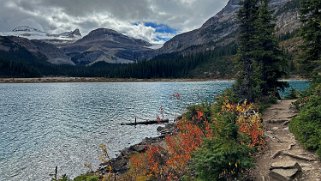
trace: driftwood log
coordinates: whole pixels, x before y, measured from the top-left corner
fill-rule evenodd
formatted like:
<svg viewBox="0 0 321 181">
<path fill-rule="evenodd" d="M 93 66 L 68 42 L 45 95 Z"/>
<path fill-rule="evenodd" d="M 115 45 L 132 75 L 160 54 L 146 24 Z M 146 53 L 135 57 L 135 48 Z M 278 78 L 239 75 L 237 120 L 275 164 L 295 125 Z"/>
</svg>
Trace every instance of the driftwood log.
<svg viewBox="0 0 321 181">
<path fill-rule="evenodd" d="M 154 120 L 148 121 L 150 120 L 138 122 L 134 121 L 136 122 L 125 123 L 121 123 L 121 125 L 128 125 L 132 126 L 139 125 L 147 125 L 156 124 L 160 124 L 169 123 L 169 119 L 166 119 L 162 120 Z"/>
</svg>

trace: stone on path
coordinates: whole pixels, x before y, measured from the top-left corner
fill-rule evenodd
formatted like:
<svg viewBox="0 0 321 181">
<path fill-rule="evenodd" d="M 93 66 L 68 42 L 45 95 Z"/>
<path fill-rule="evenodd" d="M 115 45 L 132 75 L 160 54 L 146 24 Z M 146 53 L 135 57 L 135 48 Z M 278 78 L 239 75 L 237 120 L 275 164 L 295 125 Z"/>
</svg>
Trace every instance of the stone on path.
<svg viewBox="0 0 321 181">
<path fill-rule="evenodd" d="M 300 171 L 296 168 L 292 168 L 294 169 L 274 169 L 270 171 L 270 177 L 278 181 L 290 181 L 294 179 L 298 176 Z"/>
<path fill-rule="evenodd" d="M 278 161 L 280 162 L 276 162 L 272 163 L 270 170 L 271 168 L 271 170 L 274 169 L 287 169 L 298 168 L 296 169 L 301 170 L 301 167 L 297 162 L 293 161 Z"/>
<path fill-rule="evenodd" d="M 272 163 L 270 169 L 270 174 L 269 172 L 270 177 L 276 180 L 281 181 L 289 181 L 294 179 L 302 172 L 302 168 L 301 167 L 297 162 L 293 161 L 281 161 Z"/>
</svg>

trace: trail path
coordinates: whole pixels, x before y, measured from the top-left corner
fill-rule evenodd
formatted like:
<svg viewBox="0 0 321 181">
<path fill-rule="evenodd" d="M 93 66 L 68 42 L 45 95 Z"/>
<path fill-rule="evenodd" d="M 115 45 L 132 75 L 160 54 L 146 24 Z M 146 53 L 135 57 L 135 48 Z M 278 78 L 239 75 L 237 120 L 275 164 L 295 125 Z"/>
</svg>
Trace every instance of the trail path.
<svg viewBox="0 0 321 181">
<path fill-rule="evenodd" d="M 297 113 L 295 109 L 291 105 L 296 100 L 282 100 L 265 111 L 263 115 L 263 121 L 265 130 L 265 134 L 267 138 L 267 148 L 262 155 L 260 155 L 257 159 L 256 167 L 253 173 L 254 173 L 255 180 L 261 181 L 284 180 L 291 180 L 292 177 L 295 180 L 321 181 L 321 165 L 320 161 L 315 154 L 309 152 L 303 149 L 301 145 L 296 141 L 294 135 L 289 131 L 288 124 Z"/>
</svg>

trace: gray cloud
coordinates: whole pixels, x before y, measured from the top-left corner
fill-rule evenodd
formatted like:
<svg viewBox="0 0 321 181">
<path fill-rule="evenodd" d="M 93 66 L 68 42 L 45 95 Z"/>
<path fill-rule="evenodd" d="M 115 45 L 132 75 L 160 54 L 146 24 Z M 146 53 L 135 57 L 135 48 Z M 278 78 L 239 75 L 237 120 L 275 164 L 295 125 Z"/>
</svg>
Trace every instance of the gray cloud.
<svg viewBox="0 0 321 181">
<path fill-rule="evenodd" d="M 110 28 L 132 36 L 145 39 L 152 42 L 157 42 L 156 37 L 161 36 L 170 37 L 174 35 L 158 34 L 153 28 L 144 26 L 143 22 L 151 22 L 161 24 L 165 24 L 173 28 L 178 30 L 177 33 L 185 32 L 200 27 L 206 20 L 214 15 L 225 6 L 228 0 L 9 0 L 0 0 L 1 5 L 0 10 L 0 32 L 9 31 L 17 26 L 24 25 L 34 26 L 43 30 L 56 33 L 59 32 L 70 31 L 73 29 L 78 28 L 85 34 L 94 29 L 100 27 Z"/>
</svg>

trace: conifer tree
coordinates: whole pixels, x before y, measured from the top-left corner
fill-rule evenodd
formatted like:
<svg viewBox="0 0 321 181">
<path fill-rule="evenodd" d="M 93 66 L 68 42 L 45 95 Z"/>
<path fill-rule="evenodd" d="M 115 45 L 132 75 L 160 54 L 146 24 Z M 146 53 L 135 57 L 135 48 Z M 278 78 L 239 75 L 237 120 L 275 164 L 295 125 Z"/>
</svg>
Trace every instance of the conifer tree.
<svg viewBox="0 0 321 181">
<path fill-rule="evenodd" d="M 257 70 L 260 77 L 260 88 L 263 96 L 267 96 L 271 94 L 278 95 L 278 89 L 283 89 L 288 85 L 284 82 L 280 82 L 279 80 L 282 76 L 287 75 L 285 71 L 287 63 L 283 54 L 283 53 L 279 47 L 275 34 L 275 19 L 273 16 L 273 11 L 269 10 L 269 6 L 268 5 L 270 0 L 260 0 L 259 3 L 258 17 L 256 21 L 256 55 Z"/>
<path fill-rule="evenodd" d="M 254 35 L 256 34 L 256 27 L 255 25 L 258 13 L 257 0 L 244 0 L 241 4 L 242 6 L 238 13 L 238 17 L 240 22 L 239 33 L 239 57 L 241 64 L 241 73 L 238 78 L 236 84 L 235 89 L 240 98 L 249 100 L 254 101 L 256 94 L 257 96 L 257 91 L 258 81 L 255 80 L 253 65 L 254 63 L 254 52 L 256 48 L 255 43 L 256 45 L 256 40 Z"/>
<path fill-rule="evenodd" d="M 278 80 L 285 75 L 285 71 L 286 62 L 280 49 L 274 33 L 275 29 L 273 14 L 273 12 L 269 10 L 269 0 L 244 0 L 242 3 L 242 7 L 239 12 L 238 16 L 240 23 L 239 48 L 239 57 L 242 64 L 242 73 L 238 79 L 236 86 L 236 88 L 240 98 L 254 101 L 270 95 L 278 96 L 278 90 L 284 88 L 287 84 Z"/>
<path fill-rule="evenodd" d="M 303 54 L 301 62 L 301 67 L 302 65 L 303 72 L 306 76 L 310 76 L 318 71 L 320 72 L 321 54 L 321 0 L 301 0 L 300 18 L 303 24 L 301 31 L 301 35 L 304 40 L 304 45 L 302 46 Z"/>
</svg>

